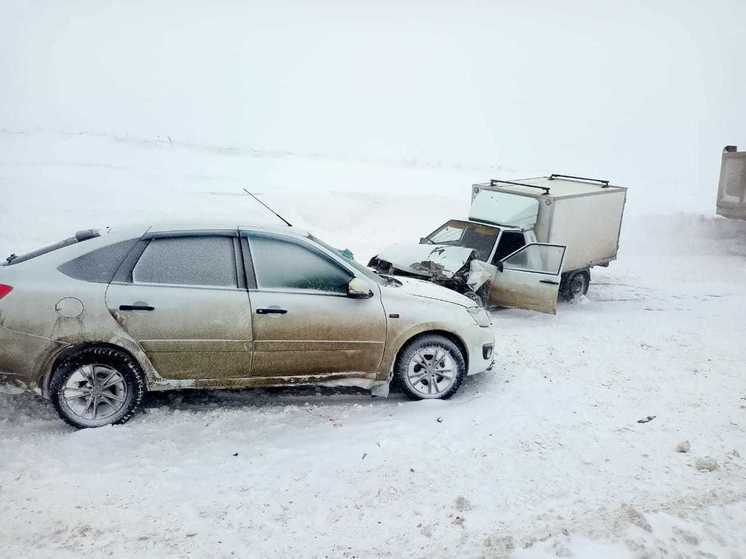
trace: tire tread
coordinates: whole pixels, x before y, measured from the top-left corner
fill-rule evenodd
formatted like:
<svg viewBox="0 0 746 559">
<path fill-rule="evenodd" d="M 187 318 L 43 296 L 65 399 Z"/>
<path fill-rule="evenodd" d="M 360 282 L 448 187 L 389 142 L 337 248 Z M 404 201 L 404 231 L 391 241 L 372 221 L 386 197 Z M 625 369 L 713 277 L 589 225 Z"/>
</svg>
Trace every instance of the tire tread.
<svg viewBox="0 0 746 559">
<path fill-rule="evenodd" d="M 70 425 L 79 429 L 84 428 L 92 428 L 78 422 L 73 418 L 68 416 L 62 408 L 60 402 L 60 392 L 70 374 L 82 366 L 91 363 L 97 363 L 109 365 L 120 371 L 124 376 L 129 388 L 135 394 L 125 414 L 111 424 L 123 424 L 130 420 L 137 412 L 141 405 L 146 391 L 144 376 L 139 365 L 130 355 L 123 351 L 110 346 L 86 346 L 63 360 L 52 373 L 49 394 L 54 407 L 61 419 Z"/>
<path fill-rule="evenodd" d="M 451 352 L 457 363 L 458 369 L 457 377 L 454 383 L 449 390 L 440 397 L 440 399 L 449 399 L 458 391 L 466 376 L 466 362 L 461 350 L 455 343 L 443 335 L 437 334 L 426 334 L 415 338 L 409 342 L 400 350 L 395 367 L 395 379 L 399 387 L 409 399 L 416 400 L 422 400 L 424 398 L 411 390 L 403 378 L 406 373 L 406 366 L 412 353 L 420 347 L 430 345 L 436 345 Z"/>
</svg>

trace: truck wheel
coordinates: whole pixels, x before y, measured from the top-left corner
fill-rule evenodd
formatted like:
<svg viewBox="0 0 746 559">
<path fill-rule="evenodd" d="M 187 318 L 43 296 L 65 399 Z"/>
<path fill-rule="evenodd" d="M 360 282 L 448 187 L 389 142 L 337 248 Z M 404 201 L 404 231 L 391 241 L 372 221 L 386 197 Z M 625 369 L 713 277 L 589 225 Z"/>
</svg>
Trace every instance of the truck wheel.
<svg viewBox="0 0 746 559">
<path fill-rule="evenodd" d="M 395 375 L 397 382 L 407 397 L 417 400 L 424 399 L 447 399 L 457 392 L 466 375 L 466 364 L 461 351 L 451 340 L 439 335 L 425 335 L 406 346 L 400 354 L 396 364 Z"/>
<path fill-rule="evenodd" d="M 590 272 L 586 270 L 582 271 L 575 272 L 566 277 L 561 288 L 561 294 L 564 300 L 570 301 L 588 293 L 590 278 Z"/>
</svg>

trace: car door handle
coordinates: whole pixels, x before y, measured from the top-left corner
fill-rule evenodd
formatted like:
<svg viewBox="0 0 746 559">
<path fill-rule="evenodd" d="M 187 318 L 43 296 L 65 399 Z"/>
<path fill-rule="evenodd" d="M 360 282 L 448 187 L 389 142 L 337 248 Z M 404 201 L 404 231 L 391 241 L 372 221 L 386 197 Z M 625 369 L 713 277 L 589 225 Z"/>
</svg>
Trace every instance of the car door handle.
<svg viewBox="0 0 746 559">
<path fill-rule="evenodd" d="M 268 308 L 257 308 L 256 313 L 261 315 L 268 314 L 287 314 L 288 310 L 277 307 L 272 307 Z"/>
<path fill-rule="evenodd" d="M 143 304 L 136 304 L 132 305 L 120 305 L 118 310 L 125 311 L 154 311 L 155 307 L 149 305 Z"/>
<path fill-rule="evenodd" d="M 553 285 L 560 285 L 560 282 L 552 281 L 554 280 L 540 280 L 540 283 L 548 284 Z"/>
</svg>

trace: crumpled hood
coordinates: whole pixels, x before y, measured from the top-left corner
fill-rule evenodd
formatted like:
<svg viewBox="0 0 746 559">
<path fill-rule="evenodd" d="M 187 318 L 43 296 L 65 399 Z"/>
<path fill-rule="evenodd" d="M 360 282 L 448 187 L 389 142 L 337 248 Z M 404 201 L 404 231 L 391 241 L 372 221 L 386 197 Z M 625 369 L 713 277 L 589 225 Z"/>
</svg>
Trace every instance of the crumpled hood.
<svg viewBox="0 0 746 559">
<path fill-rule="evenodd" d="M 450 279 L 461 269 L 465 266 L 475 251 L 470 248 L 445 245 L 419 244 L 415 245 L 407 244 L 397 244 L 389 247 L 380 253 L 377 257 L 390 263 L 400 270 L 425 277 L 434 277 L 446 279 Z"/>
<path fill-rule="evenodd" d="M 392 289 L 401 290 L 410 295 L 456 304 L 465 307 L 472 307 L 477 306 L 475 302 L 467 297 L 457 292 L 427 281 L 413 278 L 409 278 L 398 276 L 395 278 L 402 284 L 401 287 L 384 287 L 384 298 L 386 289 Z"/>
</svg>

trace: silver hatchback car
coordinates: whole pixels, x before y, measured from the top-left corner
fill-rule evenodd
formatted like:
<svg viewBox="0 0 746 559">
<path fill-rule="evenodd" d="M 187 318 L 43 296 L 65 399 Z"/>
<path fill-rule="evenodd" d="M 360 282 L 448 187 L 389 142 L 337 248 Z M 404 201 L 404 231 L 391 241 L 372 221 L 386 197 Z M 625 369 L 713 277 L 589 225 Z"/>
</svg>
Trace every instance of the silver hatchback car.
<svg viewBox="0 0 746 559">
<path fill-rule="evenodd" d="M 244 388 L 303 384 L 362 387 L 384 397 L 393 379 L 410 398 L 448 398 L 456 392 L 467 375 L 492 369 L 494 340 L 489 315 L 469 299 L 457 293 L 421 280 L 378 275 L 307 233 L 292 228 L 152 226 L 110 232 L 84 231 L 56 244 L 22 256 L 11 255 L 0 268 L 0 373 L 50 398 L 62 419 L 76 427 L 85 428 L 125 422 L 134 415 L 146 391 L 192 388 Z"/>
</svg>

